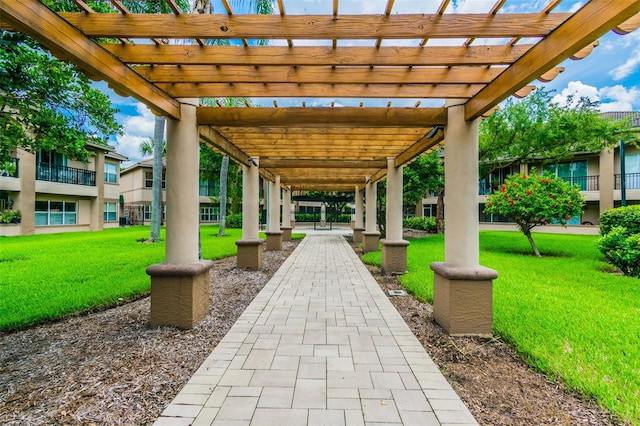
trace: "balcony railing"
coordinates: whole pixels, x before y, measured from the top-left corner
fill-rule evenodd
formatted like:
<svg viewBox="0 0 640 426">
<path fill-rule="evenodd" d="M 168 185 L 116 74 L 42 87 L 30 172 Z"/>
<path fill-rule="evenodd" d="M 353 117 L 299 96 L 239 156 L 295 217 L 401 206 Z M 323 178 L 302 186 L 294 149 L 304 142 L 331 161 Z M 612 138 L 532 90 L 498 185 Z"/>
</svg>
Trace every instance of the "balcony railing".
<svg viewBox="0 0 640 426">
<path fill-rule="evenodd" d="M 580 191 L 599 191 L 599 176 L 590 176 L 568 177 L 562 177 L 563 180 L 572 184 L 576 184 L 580 186 Z"/>
<path fill-rule="evenodd" d="M 11 177 L 15 178 L 19 177 L 19 158 L 11 158 L 5 165 L 0 165 L 0 177 Z"/>
<path fill-rule="evenodd" d="M 63 166 L 49 164 L 47 163 L 36 163 L 36 179 L 38 180 L 61 183 L 90 186 L 96 186 L 96 173 L 93 171 L 86 170 Z"/>
<path fill-rule="evenodd" d="M 599 176 L 597 175 L 595 176 L 567 177 L 561 178 L 571 184 L 576 184 L 580 186 L 581 191 L 599 191 Z M 479 185 L 479 195 L 491 195 L 494 191 L 499 189 L 503 182 L 492 182 L 491 185 L 481 182 Z M 640 183 L 640 180 L 637 181 Z"/>
<path fill-rule="evenodd" d="M 640 189 L 640 173 L 625 173 L 625 189 Z M 615 189 L 617 190 L 621 189 L 621 174 L 615 174 Z"/>
</svg>

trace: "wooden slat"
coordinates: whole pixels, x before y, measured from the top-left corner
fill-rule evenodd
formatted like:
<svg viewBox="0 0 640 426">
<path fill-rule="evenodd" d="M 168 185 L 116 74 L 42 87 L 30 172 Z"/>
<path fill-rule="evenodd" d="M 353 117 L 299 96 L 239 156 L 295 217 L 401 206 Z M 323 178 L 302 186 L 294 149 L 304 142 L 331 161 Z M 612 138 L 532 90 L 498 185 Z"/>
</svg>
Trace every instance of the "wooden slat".
<svg viewBox="0 0 640 426">
<path fill-rule="evenodd" d="M 421 14 L 373 15 L 341 15 L 336 17 L 328 15 L 290 15 L 286 16 L 249 14 L 228 16 L 222 15 L 184 14 L 178 16 L 165 14 L 131 14 L 124 16 L 117 14 L 92 14 L 88 16 L 83 13 L 64 12 L 59 14 L 66 20 L 88 36 L 95 37 L 170 38 L 277 39 L 369 39 L 467 38 L 472 37 L 481 38 L 542 37 L 547 35 L 571 15 L 565 13 L 543 14 L 501 14 L 488 16 L 475 14 L 463 14 L 425 15 Z"/>
<path fill-rule="evenodd" d="M 180 119 L 180 107 L 179 103 L 127 67 L 106 51 L 72 27 L 37 0 L 1 0 L 0 5 L 0 14 L 17 30 L 29 35 L 52 51 L 68 58 L 90 74 L 106 81 L 120 92 L 132 96 L 145 104 L 156 112 L 176 119 Z"/>
<path fill-rule="evenodd" d="M 634 16 L 616 27 L 613 31 L 620 35 L 625 35 L 630 33 L 640 28 L 640 13 Z"/>
<path fill-rule="evenodd" d="M 242 151 L 227 139 L 222 136 L 214 129 L 209 126 L 199 126 L 199 134 L 201 139 L 208 145 L 214 147 L 222 153 L 227 155 L 237 163 L 239 164 L 248 166 L 250 164 L 249 155 Z"/>
<path fill-rule="evenodd" d="M 296 126 L 284 127 L 259 126 L 251 127 L 237 127 L 217 126 L 216 129 L 222 134 L 230 138 L 241 136 L 248 139 L 253 138 L 259 138 L 318 135 L 320 137 L 329 138 L 334 135 L 348 135 L 368 137 L 373 134 L 383 137 L 390 136 L 402 138 L 407 138 L 418 137 L 428 132 L 432 127 L 392 127 L 388 128 L 380 127 L 339 127 L 335 128 L 329 127 L 294 127 Z"/>
<path fill-rule="evenodd" d="M 481 84 L 490 82 L 506 68 L 500 67 L 457 67 L 421 68 L 415 67 L 410 70 L 405 67 L 382 68 L 356 67 L 302 66 L 298 67 L 265 65 L 260 67 L 236 65 L 225 66 L 195 65 L 157 65 L 155 66 L 136 66 L 132 68 L 151 82 L 164 83 L 176 82 L 183 83 L 202 83 L 206 82 L 235 83 L 362 83 L 410 84 L 414 83 L 445 84 Z"/>
<path fill-rule="evenodd" d="M 312 168 L 331 169 L 339 168 L 350 169 L 376 169 L 386 167 L 386 160 L 328 160 L 306 159 L 293 159 L 286 157 L 288 158 L 271 158 L 261 159 L 260 164 L 263 167 L 277 169 L 287 169 L 291 168 L 298 169 L 308 169 Z"/>
<path fill-rule="evenodd" d="M 347 98 L 470 98 L 482 89 L 483 85 L 469 84 L 443 84 L 439 85 L 425 84 L 335 84 L 323 83 L 317 84 L 273 83 L 268 84 L 254 83 L 157 83 L 158 87 L 174 97 L 179 98 L 212 97 L 276 97 Z"/>
<path fill-rule="evenodd" d="M 257 126 L 309 126 L 313 127 L 334 126 L 406 127 L 446 125 L 447 119 L 447 113 L 445 108 L 371 108 L 363 109 L 351 107 L 337 108 L 249 108 L 233 107 L 226 108 L 206 107 L 197 107 L 197 123 L 218 126 L 238 127 Z"/>
<path fill-rule="evenodd" d="M 477 118 L 520 88 L 558 64 L 605 33 L 631 17 L 640 11 L 640 0 L 617 0 L 613 2 L 605 0 L 592 0 L 579 10 L 553 33 L 537 44 L 519 60 L 497 78 L 466 104 L 466 111 L 465 116 L 467 120 Z"/>
<path fill-rule="evenodd" d="M 292 48 L 277 46 L 253 46 L 245 48 L 238 46 L 193 46 L 163 45 L 159 46 L 149 45 L 128 45 L 104 44 L 103 47 L 126 63 L 138 64 L 213 65 L 251 65 L 256 66 L 277 64 L 294 66 L 313 65 L 343 66 L 439 66 L 490 65 L 507 65 L 514 62 L 530 49 L 532 45 L 452 47 L 448 46 L 426 47 L 382 47 L 378 49 L 371 47 L 319 47 L 297 46 Z"/>
<path fill-rule="evenodd" d="M 395 162 L 395 168 L 404 165 L 425 152 L 429 149 L 437 145 L 443 141 L 444 137 L 444 128 L 440 127 L 433 136 L 429 137 L 429 134 L 427 134 L 396 157 Z"/>
</svg>

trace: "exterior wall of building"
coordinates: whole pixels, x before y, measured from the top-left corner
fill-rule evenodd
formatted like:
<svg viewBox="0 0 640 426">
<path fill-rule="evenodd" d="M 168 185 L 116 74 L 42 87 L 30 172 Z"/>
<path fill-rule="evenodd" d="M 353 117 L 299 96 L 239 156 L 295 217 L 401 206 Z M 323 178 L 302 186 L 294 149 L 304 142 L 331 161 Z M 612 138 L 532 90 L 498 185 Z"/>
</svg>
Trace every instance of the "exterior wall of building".
<svg viewBox="0 0 640 426">
<path fill-rule="evenodd" d="M 108 153 L 97 147 L 88 146 L 94 153 L 87 163 L 69 160 L 63 165 L 38 165 L 36 155 L 17 148 L 14 156 L 18 159 L 18 171 L 16 177 L 0 176 L 0 189 L 8 192 L 8 197 L 12 204 L 12 209 L 21 211 L 21 223 L 8 225 L 0 224 L 0 235 L 20 235 L 99 230 L 104 229 L 103 212 L 105 201 L 118 202 L 119 194 L 119 164 L 125 157 Z M 114 170 L 116 176 L 116 183 L 104 184 L 104 167 L 105 161 L 118 166 Z M 70 207 L 73 206 L 73 211 L 67 211 Z"/>
</svg>

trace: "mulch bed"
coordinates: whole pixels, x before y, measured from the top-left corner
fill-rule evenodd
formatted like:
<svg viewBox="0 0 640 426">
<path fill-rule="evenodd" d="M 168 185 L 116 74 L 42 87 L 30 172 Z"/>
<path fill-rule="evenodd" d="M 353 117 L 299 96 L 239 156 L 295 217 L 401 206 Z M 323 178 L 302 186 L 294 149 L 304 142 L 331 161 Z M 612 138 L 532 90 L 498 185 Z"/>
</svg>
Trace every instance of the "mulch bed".
<svg viewBox="0 0 640 426">
<path fill-rule="evenodd" d="M 184 331 L 169 327 L 150 327 L 148 323 L 150 302 L 148 297 L 103 311 L 80 315 L 16 332 L 0 334 L 0 424 L 13 425 L 67 424 L 132 425 L 152 424 L 295 247 L 298 242 L 286 242 L 282 252 L 264 252 L 262 272 L 235 269 L 235 257 L 216 261 L 212 273 L 210 313 L 195 329 Z M 405 295 L 390 299 L 481 424 L 494 425 L 538 425 L 542 424 L 581 425 L 616 425 L 615 419 L 594 404 L 572 395 L 561 385 L 528 368 L 507 346 L 496 339 L 451 338 L 433 321 L 430 306 Z M 384 291 L 401 288 L 395 276 L 381 275 L 379 270 L 370 268 Z"/>
</svg>

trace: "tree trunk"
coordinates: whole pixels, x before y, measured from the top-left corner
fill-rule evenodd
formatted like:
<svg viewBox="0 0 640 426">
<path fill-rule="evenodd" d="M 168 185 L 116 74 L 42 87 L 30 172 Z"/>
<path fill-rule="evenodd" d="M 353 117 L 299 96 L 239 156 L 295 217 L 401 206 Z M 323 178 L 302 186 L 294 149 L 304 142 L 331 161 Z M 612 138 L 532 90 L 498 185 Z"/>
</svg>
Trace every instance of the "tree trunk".
<svg viewBox="0 0 640 426">
<path fill-rule="evenodd" d="M 541 257 L 541 255 L 531 235 L 531 230 L 529 229 L 525 231 L 523 231 L 525 235 L 528 239 L 531 246 L 534 252 L 534 253 L 537 257 Z"/>
<path fill-rule="evenodd" d="M 161 116 L 155 116 L 153 155 L 153 164 L 152 175 L 153 173 L 152 190 L 151 219 L 150 236 L 150 242 L 156 242 L 160 241 L 160 225 L 162 221 L 162 192 L 163 152 L 163 147 L 165 118 Z"/>
<path fill-rule="evenodd" d="M 436 218 L 436 234 L 440 234 L 444 233 L 443 212 L 444 208 L 444 188 L 439 190 L 437 199 Z"/>
<path fill-rule="evenodd" d="M 220 189 L 219 193 L 220 205 L 220 212 L 219 231 L 218 236 L 225 236 L 226 219 L 227 201 L 227 188 L 229 160 L 229 156 L 224 155 L 222 159 L 221 167 L 220 172 Z"/>
</svg>

